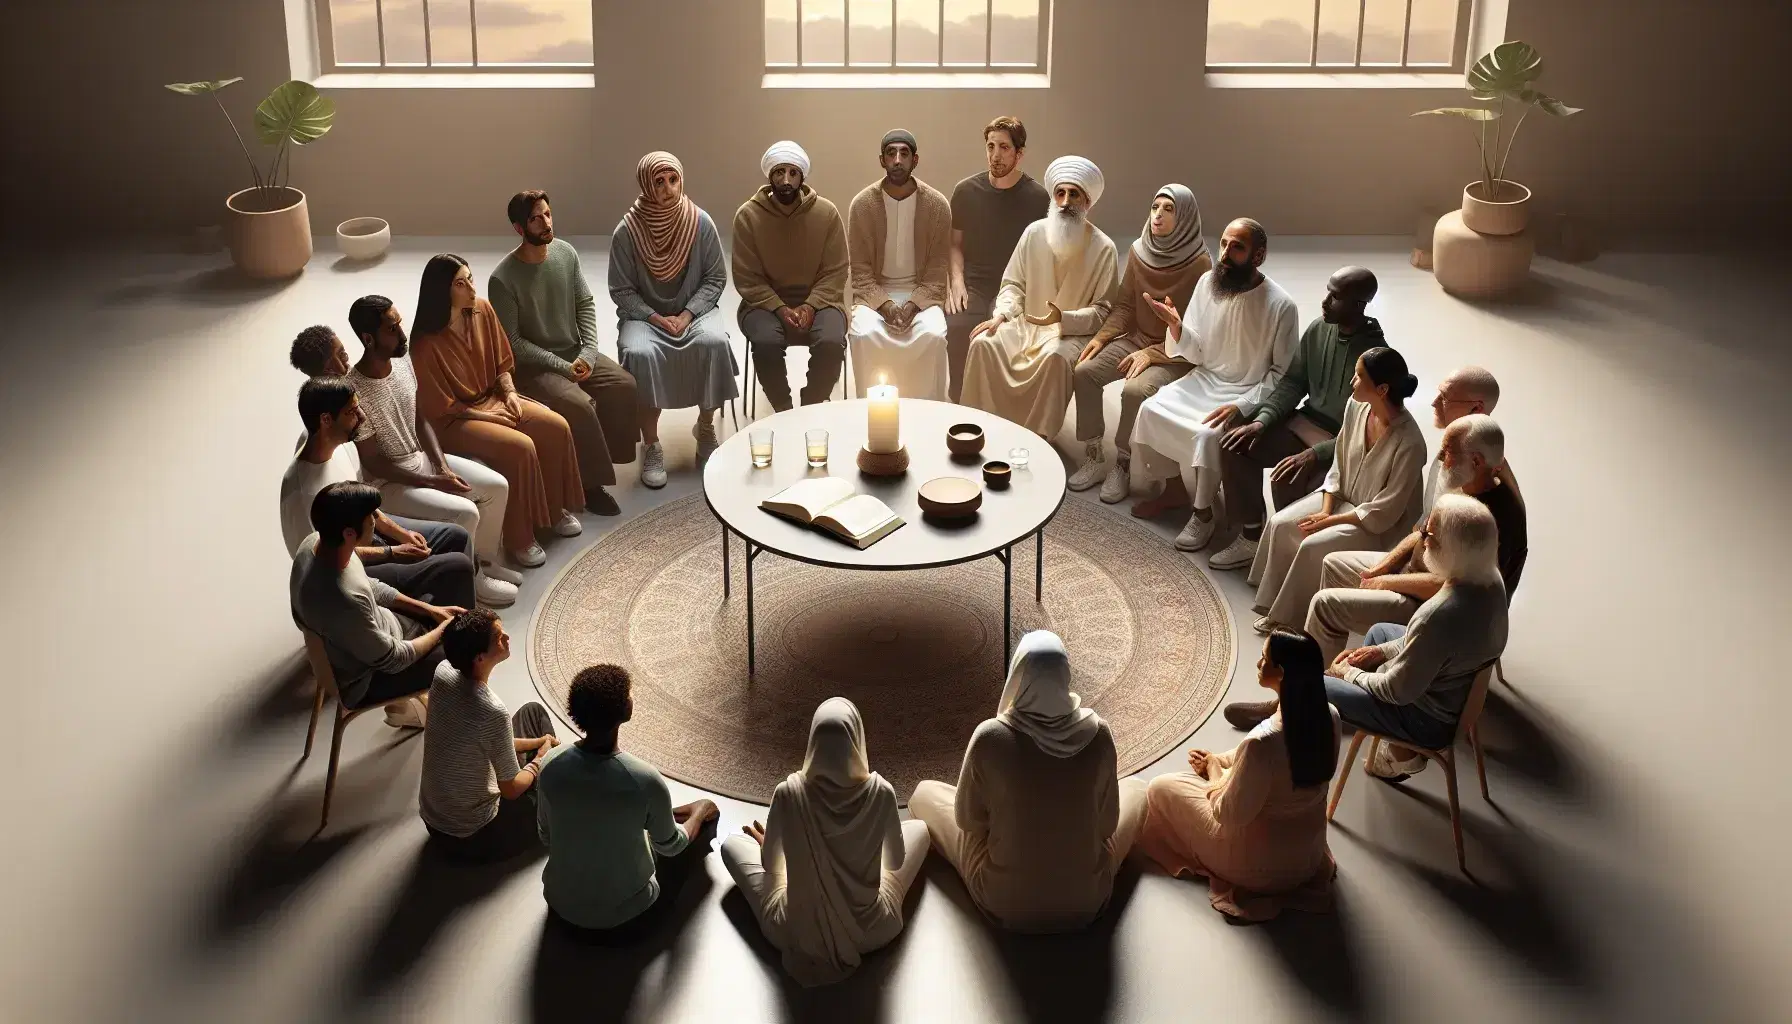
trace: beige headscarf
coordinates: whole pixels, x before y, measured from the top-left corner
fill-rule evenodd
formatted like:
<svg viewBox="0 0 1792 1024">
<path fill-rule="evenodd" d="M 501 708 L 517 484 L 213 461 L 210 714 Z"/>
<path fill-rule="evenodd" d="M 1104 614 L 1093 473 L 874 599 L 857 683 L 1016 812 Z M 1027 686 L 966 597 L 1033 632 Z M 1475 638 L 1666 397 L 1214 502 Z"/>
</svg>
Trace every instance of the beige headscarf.
<svg viewBox="0 0 1792 1024">
<path fill-rule="evenodd" d="M 1079 753 L 1097 735 L 1102 721 L 1092 710 L 1080 707 L 1080 698 L 1070 690 L 1071 674 L 1067 652 L 1060 638 L 1050 631 L 1038 630 L 1027 633 L 1016 647 L 1000 701 L 998 720 L 1031 738 L 1044 752 L 1063 759 Z"/>
<path fill-rule="evenodd" d="M 682 182 L 684 171 L 678 158 L 669 152 L 655 151 L 644 156 L 636 166 L 640 194 L 623 218 L 630 233 L 638 260 L 656 280 L 670 281 L 684 270 L 698 231 L 700 211 L 682 190 L 678 201 L 661 205 L 654 195 L 653 178 L 664 169 L 676 170 Z"/>
<path fill-rule="evenodd" d="M 777 787 L 769 814 L 779 837 L 786 885 L 784 951 L 784 968 L 803 985 L 826 985 L 847 976 L 859 965 L 864 937 L 863 921 L 877 903 L 887 854 L 899 865 L 903 852 L 896 797 L 891 784 L 869 769 L 863 724 L 855 704 L 837 696 L 822 703 L 814 713 L 804 767 Z"/>
</svg>

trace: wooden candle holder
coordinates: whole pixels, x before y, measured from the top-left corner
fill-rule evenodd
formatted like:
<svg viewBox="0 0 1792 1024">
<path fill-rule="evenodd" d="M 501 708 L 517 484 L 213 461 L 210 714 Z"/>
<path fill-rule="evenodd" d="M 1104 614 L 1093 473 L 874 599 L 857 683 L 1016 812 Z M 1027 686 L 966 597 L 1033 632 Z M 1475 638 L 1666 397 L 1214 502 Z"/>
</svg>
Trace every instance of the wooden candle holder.
<svg viewBox="0 0 1792 1024">
<path fill-rule="evenodd" d="M 861 447 L 857 456 L 857 466 L 862 473 L 875 476 L 895 476 L 904 474 L 908 468 L 910 460 L 906 445 L 891 453 L 875 453 Z"/>
</svg>

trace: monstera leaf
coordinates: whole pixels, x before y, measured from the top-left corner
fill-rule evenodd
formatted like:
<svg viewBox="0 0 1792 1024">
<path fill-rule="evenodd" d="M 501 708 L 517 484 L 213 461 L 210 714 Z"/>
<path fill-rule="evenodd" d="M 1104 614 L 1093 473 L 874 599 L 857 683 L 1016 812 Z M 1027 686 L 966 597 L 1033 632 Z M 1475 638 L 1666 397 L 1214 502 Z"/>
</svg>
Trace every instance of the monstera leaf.
<svg viewBox="0 0 1792 1024">
<path fill-rule="evenodd" d="M 1468 71 L 1466 81 L 1472 98 L 1482 101 L 1494 100 L 1503 96 L 1517 99 L 1542 73 L 1542 57 L 1534 47 L 1521 41 L 1510 41 L 1501 44 L 1479 59 Z"/>
<path fill-rule="evenodd" d="M 287 143 L 303 145 L 320 138 L 331 129 L 336 105 L 309 83 L 293 80 L 276 88 L 256 109 L 254 117 L 255 129 L 262 142 L 272 145 Z"/>
<path fill-rule="evenodd" d="M 241 76 L 224 80 L 166 84 L 164 88 L 182 95 L 198 95 L 214 93 L 243 80 Z"/>
<path fill-rule="evenodd" d="M 1489 108 L 1469 107 L 1447 107 L 1417 112 L 1410 116 L 1444 115 L 1463 118 L 1471 121 L 1484 122 L 1496 120 L 1501 116 L 1500 112 Z"/>
<path fill-rule="evenodd" d="M 1520 101 L 1535 106 L 1556 117 L 1567 117 L 1580 112 L 1583 108 L 1568 107 L 1560 101 L 1536 90 L 1527 88 L 1519 96 Z"/>
</svg>

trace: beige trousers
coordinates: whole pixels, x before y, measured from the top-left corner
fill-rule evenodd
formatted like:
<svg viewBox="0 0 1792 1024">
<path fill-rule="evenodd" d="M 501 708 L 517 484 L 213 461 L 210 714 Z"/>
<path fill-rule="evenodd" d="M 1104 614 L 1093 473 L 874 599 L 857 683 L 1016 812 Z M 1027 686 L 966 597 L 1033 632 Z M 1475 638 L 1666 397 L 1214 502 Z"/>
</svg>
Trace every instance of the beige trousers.
<svg viewBox="0 0 1792 1024">
<path fill-rule="evenodd" d="M 1385 622 L 1405 625 L 1421 604 L 1418 600 L 1396 592 L 1362 589 L 1360 574 L 1377 564 L 1386 554 L 1379 551 L 1347 551 L 1330 553 L 1322 560 L 1321 588 L 1312 599 L 1305 621 L 1305 628 L 1318 642 L 1328 666 L 1346 646 L 1350 635 L 1363 635 L 1376 624 Z"/>
</svg>

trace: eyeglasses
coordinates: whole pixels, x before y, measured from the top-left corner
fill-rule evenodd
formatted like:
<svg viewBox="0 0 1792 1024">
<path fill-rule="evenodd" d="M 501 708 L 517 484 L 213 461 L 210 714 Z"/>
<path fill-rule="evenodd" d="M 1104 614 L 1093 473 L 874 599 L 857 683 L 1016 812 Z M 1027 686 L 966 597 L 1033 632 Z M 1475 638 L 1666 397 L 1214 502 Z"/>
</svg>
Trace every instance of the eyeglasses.
<svg viewBox="0 0 1792 1024">
<path fill-rule="evenodd" d="M 1417 532 L 1421 539 L 1428 542 L 1435 537 L 1435 531 L 1427 527 L 1420 527 Z"/>
</svg>

